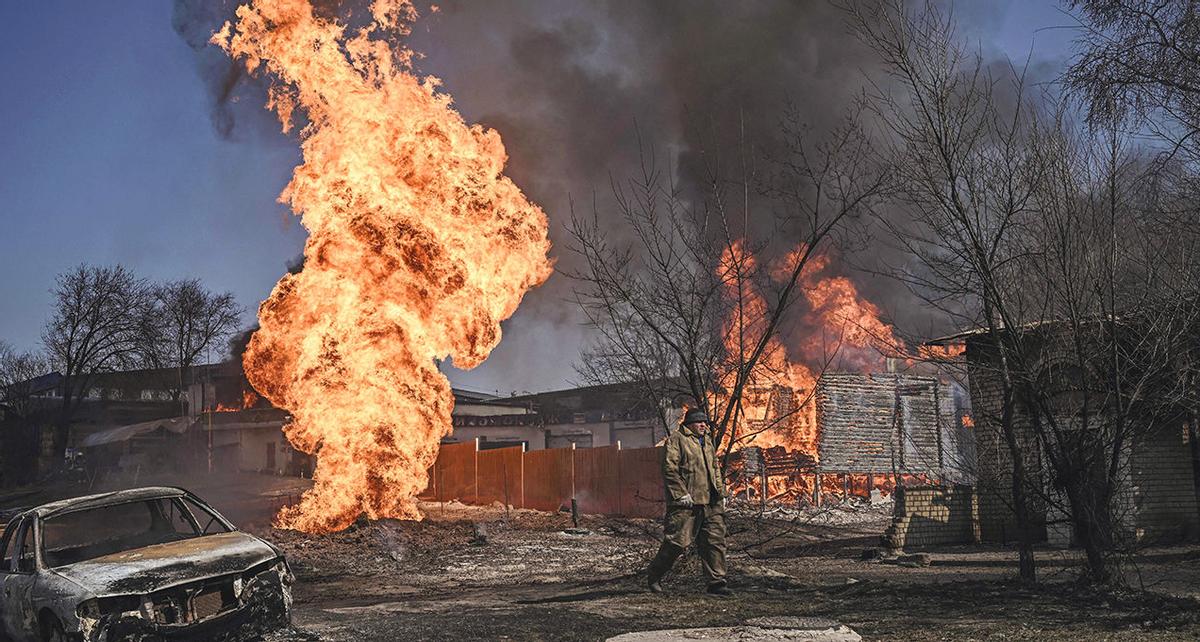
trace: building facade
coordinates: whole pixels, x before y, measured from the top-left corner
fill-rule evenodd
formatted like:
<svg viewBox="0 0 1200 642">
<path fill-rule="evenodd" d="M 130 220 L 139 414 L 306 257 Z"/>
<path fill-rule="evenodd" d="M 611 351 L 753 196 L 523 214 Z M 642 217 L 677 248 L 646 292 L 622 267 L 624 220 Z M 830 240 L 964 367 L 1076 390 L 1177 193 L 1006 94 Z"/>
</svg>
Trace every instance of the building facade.
<svg viewBox="0 0 1200 642">
<path fill-rule="evenodd" d="M 1128 541 L 1145 543 L 1190 540 L 1200 537 L 1199 459 L 1195 452 L 1193 429 L 1180 416 L 1136 417 L 1131 421 L 1139 421 L 1127 442 L 1120 444 L 1117 456 L 1112 457 L 1116 445 L 1109 445 L 1104 457 L 1117 461 L 1116 484 L 1113 512 L 1120 532 Z M 995 348 L 985 334 L 964 334 L 978 455 L 977 484 L 979 530 L 982 541 L 1009 542 L 1019 539 L 1013 503 L 1013 455 L 1002 426 L 1003 386 Z M 1067 547 L 1075 539 L 1065 508 L 1067 500 L 1057 483 L 1034 427 L 1030 413 L 1021 403 L 1013 403 L 1011 425 L 1016 447 L 1029 479 L 1026 494 L 1031 498 L 1033 539 Z M 1037 363 L 1032 367 L 1039 372 L 1063 370 L 1054 328 L 1048 324 L 1030 331 Z M 1081 425 L 1079 412 L 1068 398 L 1056 420 L 1063 426 Z M 1076 393 L 1084 384 L 1076 382 L 1063 386 L 1065 397 Z M 1090 411 L 1092 422 L 1105 420 L 1104 409 Z"/>
<path fill-rule="evenodd" d="M 553 448 L 588 448 L 621 444 L 623 448 L 651 447 L 667 436 L 657 408 L 646 400 L 637 386 L 628 383 L 575 388 L 509 397 L 488 397 L 465 391 L 455 391 L 454 432 L 444 443 L 456 443 L 479 439 L 481 449 L 520 445 L 529 450 Z"/>
</svg>

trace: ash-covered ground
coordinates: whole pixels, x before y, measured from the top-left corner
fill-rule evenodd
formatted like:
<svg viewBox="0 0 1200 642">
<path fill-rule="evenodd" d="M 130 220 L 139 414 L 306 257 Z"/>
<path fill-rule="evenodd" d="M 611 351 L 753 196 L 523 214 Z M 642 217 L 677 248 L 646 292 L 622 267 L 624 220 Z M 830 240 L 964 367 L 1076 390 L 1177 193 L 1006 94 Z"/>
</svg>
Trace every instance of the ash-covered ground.
<svg viewBox="0 0 1200 642">
<path fill-rule="evenodd" d="M 168 483 L 188 486 L 247 529 L 276 543 L 285 551 L 297 575 L 292 630 L 270 636 L 272 642 L 376 640 L 602 640 L 621 633 L 669 628 L 738 625 L 760 616 L 815 616 L 839 620 L 870 640 L 1194 640 L 1200 638 L 1200 545 L 1148 549 L 1125 566 L 1127 588 L 1100 592 L 1079 585 L 1077 552 L 1039 550 L 1039 586 L 1026 588 L 1016 582 L 1015 552 L 1001 547 L 944 547 L 929 550 L 929 566 L 862 560 L 863 550 L 876 546 L 891 517 L 892 503 L 833 506 L 818 510 L 732 505 L 730 513 L 730 573 L 736 596 L 724 598 L 705 595 L 698 560 L 689 556 L 666 581 L 666 595 L 649 594 L 640 573 L 656 549 L 661 528 L 657 520 L 582 517 L 577 531 L 569 514 L 433 503 L 423 504 L 424 522 L 364 521 L 339 534 L 315 535 L 270 528 L 270 514 L 304 490 L 304 480 L 254 475 L 221 475 L 196 479 L 142 478 L 133 486 Z M 0 511 L 104 489 L 67 484 L 26 489 L 0 497 Z"/>
<path fill-rule="evenodd" d="M 646 592 L 640 572 L 655 550 L 661 529 L 655 520 L 584 517 L 576 531 L 569 514 L 450 505 L 424 504 L 424 522 L 366 521 L 343 533 L 315 536 L 267 529 L 259 532 L 285 548 L 299 577 L 293 632 L 277 636 L 279 640 L 505 639 L 510 640 L 601 640 L 620 633 L 668 628 L 737 625 L 755 617 L 779 615 L 819 616 L 839 620 L 871 640 L 1175 640 L 1200 638 L 1200 547 L 1148 550 L 1130 581 L 1150 582 L 1153 593 L 1133 589 L 1104 594 L 1077 587 L 1074 554 L 1060 551 L 1041 551 L 1044 585 L 1029 589 L 1016 584 L 1014 553 L 1000 548 L 956 547 L 931 551 L 929 567 L 860 560 L 864 549 L 875 545 L 890 520 L 891 504 L 842 506 L 816 510 L 735 508 L 732 512 L 729 565 L 737 595 L 729 599 L 705 595 L 698 561 L 692 556 L 667 580 L 665 596 Z M 478 536 L 481 523 L 488 534 L 484 544 Z"/>
</svg>

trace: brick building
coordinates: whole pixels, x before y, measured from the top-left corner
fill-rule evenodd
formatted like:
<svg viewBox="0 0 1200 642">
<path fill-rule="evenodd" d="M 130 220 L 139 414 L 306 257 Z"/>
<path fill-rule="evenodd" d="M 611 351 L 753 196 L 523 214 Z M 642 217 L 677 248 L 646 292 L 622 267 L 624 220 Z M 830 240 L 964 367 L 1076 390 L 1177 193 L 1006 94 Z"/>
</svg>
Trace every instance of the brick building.
<svg viewBox="0 0 1200 642">
<path fill-rule="evenodd" d="M 1194 432 L 1182 419 L 1143 419 L 1130 443 L 1124 444 L 1118 462 L 1119 472 L 1114 514 L 1127 537 L 1133 541 L 1146 542 L 1189 540 L 1200 536 L 1200 502 L 1198 498 L 1198 478 L 1200 474 L 1200 448 L 1196 448 Z M 1019 538 L 1012 504 L 1012 458 L 1000 424 L 1002 400 L 1001 380 L 994 346 L 985 333 L 977 331 L 940 339 L 938 343 L 965 342 L 977 454 L 977 489 L 979 537 L 984 541 L 1009 542 Z M 1018 448 L 1031 478 L 1034 539 L 1065 547 L 1072 543 L 1072 531 L 1067 516 L 1053 506 L 1066 504 L 1061 492 L 1056 488 L 1029 415 L 1020 404 L 1014 404 L 1013 421 Z M 1061 372 L 1065 370 L 1054 326 L 1047 324 L 1028 330 L 1030 352 L 1037 356 L 1036 372 Z M 1060 416 L 1055 417 L 1066 426 L 1077 420 L 1078 414 Z M 1068 394 L 1081 388 L 1079 384 L 1063 386 Z"/>
</svg>

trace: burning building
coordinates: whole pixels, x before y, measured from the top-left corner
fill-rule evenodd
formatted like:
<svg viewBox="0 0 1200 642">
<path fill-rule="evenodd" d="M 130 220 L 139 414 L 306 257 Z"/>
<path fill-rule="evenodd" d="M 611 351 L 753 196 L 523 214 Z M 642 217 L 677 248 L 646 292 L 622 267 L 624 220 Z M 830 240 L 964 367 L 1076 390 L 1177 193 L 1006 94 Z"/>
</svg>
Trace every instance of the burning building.
<svg viewBox="0 0 1200 642">
<path fill-rule="evenodd" d="M 419 518 L 414 501 L 442 441 L 482 438 L 489 444 L 521 444 L 524 448 L 657 443 L 663 422 L 633 411 L 570 406 L 574 393 L 528 400 L 528 410 L 489 400 L 480 412 L 453 411 L 459 401 L 437 363 L 450 358 L 456 367 L 471 368 L 483 361 L 501 339 L 500 322 L 513 314 L 525 293 L 547 280 L 552 270 L 546 215 L 503 173 L 507 157 L 498 132 L 464 122 L 437 80 L 414 71 L 414 53 L 402 44 L 417 11 L 408 0 L 376 0 L 353 22 L 342 22 L 308 0 L 246 3 L 210 40 L 251 72 L 272 80 L 267 106 L 275 111 L 285 132 L 299 124 L 303 160 L 280 197 L 299 217 L 308 233 L 303 270 L 283 276 L 258 312 L 259 325 L 242 358 L 252 388 L 290 416 L 284 430 L 293 449 L 316 456 L 316 485 L 299 504 L 282 512 L 278 525 L 316 532 L 343 529 L 359 516 Z M 762 275 L 806 264 L 800 288 L 814 332 L 776 338 L 751 384 L 748 406 L 792 404 L 797 419 L 763 432 L 752 441 L 820 458 L 813 404 L 794 399 L 812 392 L 832 345 L 840 368 L 873 373 L 882 362 L 880 347 L 901 343 L 847 276 L 827 273 L 832 262 L 824 249 L 800 246 L 762 267 Z M 748 292 L 727 322 L 727 337 L 753 341 L 763 296 Z M 753 270 L 748 244 L 734 243 L 722 262 Z M 746 354 L 745 345 L 728 345 L 729 354 Z"/>
<path fill-rule="evenodd" d="M 973 462 L 973 434 L 963 422 L 965 412 L 961 390 L 955 383 L 930 376 L 885 373 L 865 374 L 830 373 L 821 377 L 817 388 L 816 407 L 819 436 L 818 449 L 819 470 L 826 473 L 923 476 L 930 479 L 969 481 Z"/>
<path fill-rule="evenodd" d="M 964 393 L 956 383 L 943 377 L 904 373 L 824 373 L 817 381 L 811 398 L 812 418 L 813 432 L 812 449 L 752 446 L 741 452 L 740 488 L 745 492 L 757 492 L 766 483 L 765 499 L 777 499 L 787 496 L 803 501 L 820 501 L 821 492 L 864 495 L 877 488 L 889 493 L 897 484 L 930 483 L 970 483 L 974 466 L 974 440 Z M 767 414 L 767 423 L 775 413 L 800 414 L 781 401 Z M 775 399 L 789 399 L 794 395 L 788 390 L 776 391 Z"/>
<path fill-rule="evenodd" d="M 957 356 L 951 353 L 915 357 L 875 305 L 865 298 L 851 279 L 835 270 L 830 254 L 801 246 L 773 262 L 767 271 L 774 278 L 791 273 L 804 255 L 809 261 L 801 275 L 799 293 L 804 311 L 793 326 L 770 336 L 768 304 L 760 285 L 734 280 L 725 293 L 736 302 L 723 327 L 728 355 L 749 355 L 761 344 L 761 356 L 752 366 L 735 411 L 734 444 L 747 446 L 742 487 L 749 488 L 755 474 L 764 477 L 757 482 L 765 497 L 819 493 L 823 484 L 844 493 L 890 488 L 906 479 L 968 482 L 973 448 L 964 391 L 941 366 Z M 757 259 L 736 243 L 728 249 L 721 265 L 752 269 Z M 731 389 L 743 368 L 737 360 L 722 386 Z M 718 407 L 726 402 L 720 390 L 715 395 Z"/>
</svg>

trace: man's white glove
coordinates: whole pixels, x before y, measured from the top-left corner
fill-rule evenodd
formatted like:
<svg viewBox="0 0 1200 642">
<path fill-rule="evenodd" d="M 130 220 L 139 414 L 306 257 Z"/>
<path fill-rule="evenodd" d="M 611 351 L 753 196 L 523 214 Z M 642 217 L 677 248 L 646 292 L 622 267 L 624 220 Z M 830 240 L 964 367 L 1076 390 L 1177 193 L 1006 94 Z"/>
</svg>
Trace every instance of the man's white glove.
<svg viewBox="0 0 1200 642">
<path fill-rule="evenodd" d="M 675 501 L 675 505 L 686 507 L 690 507 L 694 506 L 694 500 L 689 493 L 682 496 Z"/>
</svg>

